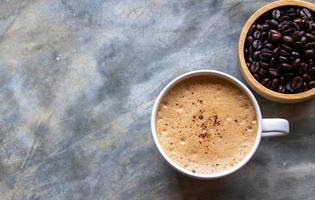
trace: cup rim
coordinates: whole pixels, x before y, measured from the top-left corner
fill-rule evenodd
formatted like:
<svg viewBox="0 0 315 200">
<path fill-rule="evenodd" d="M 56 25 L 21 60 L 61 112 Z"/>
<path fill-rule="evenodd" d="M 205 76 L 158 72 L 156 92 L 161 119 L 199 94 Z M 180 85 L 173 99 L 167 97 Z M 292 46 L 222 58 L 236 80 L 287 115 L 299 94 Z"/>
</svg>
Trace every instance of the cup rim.
<svg viewBox="0 0 315 200">
<path fill-rule="evenodd" d="M 169 164 L 174 168 L 180 172 L 191 177 L 202 179 L 213 179 L 222 177 L 230 174 L 238 170 L 244 166 L 252 157 L 256 151 L 259 145 L 261 139 L 262 131 L 262 117 L 259 105 L 256 99 L 250 90 L 240 81 L 234 77 L 226 73 L 215 70 L 194 70 L 196 71 L 191 71 L 183 74 L 177 77 L 167 84 L 159 94 L 154 104 L 153 109 L 151 115 L 151 131 L 154 142 L 157 148 L 160 153 Z M 164 151 L 160 144 L 158 140 L 156 128 L 156 119 L 157 111 L 161 101 L 167 92 L 174 86 L 178 83 L 188 78 L 196 76 L 201 76 L 199 75 L 213 76 L 220 77 L 232 83 L 246 93 L 250 99 L 254 107 L 256 112 L 257 124 L 258 125 L 257 130 L 255 143 L 250 151 L 247 155 L 243 160 L 233 167 L 229 169 L 222 172 L 216 173 L 207 174 L 195 173 L 184 168 L 175 163 Z"/>
</svg>

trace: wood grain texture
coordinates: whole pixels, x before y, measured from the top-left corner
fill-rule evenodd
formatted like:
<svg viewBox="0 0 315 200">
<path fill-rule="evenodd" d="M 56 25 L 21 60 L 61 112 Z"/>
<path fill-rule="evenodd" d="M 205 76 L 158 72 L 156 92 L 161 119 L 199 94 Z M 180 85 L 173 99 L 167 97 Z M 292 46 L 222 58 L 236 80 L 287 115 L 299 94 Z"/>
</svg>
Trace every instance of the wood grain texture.
<svg viewBox="0 0 315 200">
<path fill-rule="evenodd" d="M 253 77 L 246 64 L 244 54 L 244 46 L 246 38 L 248 31 L 254 22 L 263 14 L 274 8 L 282 6 L 289 6 L 287 5 L 296 6 L 300 6 L 309 8 L 315 12 L 315 5 L 311 3 L 305 1 L 295 0 L 279 0 L 281 1 L 276 1 L 268 4 L 260 8 L 253 14 L 249 18 L 245 24 L 240 35 L 238 47 L 238 55 L 240 63 L 240 68 L 243 76 L 250 86 L 258 93 L 264 97 L 272 101 L 283 103 L 295 103 L 308 100 L 315 96 L 315 88 L 302 93 L 292 94 L 284 94 L 276 92 L 266 88 L 261 84 Z"/>
</svg>

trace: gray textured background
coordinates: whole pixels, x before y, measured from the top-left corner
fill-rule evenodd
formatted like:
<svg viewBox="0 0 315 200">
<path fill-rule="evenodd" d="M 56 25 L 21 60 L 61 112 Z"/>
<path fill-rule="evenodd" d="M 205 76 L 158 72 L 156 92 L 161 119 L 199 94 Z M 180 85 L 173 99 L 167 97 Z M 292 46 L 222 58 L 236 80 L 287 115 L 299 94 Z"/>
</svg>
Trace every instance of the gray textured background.
<svg viewBox="0 0 315 200">
<path fill-rule="evenodd" d="M 214 181 L 198 181 L 179 174 L 169 167 L 159 154 L 152 140 L 150 130 L 150 113 L 154 100 L 162 88 L 172 79 L 185 72 L 198 69 L 215 69 L 223 71 L 242 79 L 239 71 L 236 50 L 237 43 L 240 31 L 247 18 L 257 9 L 267 3 L 262 1 L 237 1 L 157 0 L 153 1 L 139 0 L 67 0 L 57 1 L 49 0 L 26 1 L 12 0 L 8 1 L 0 0 L 0 200 L 34 200 L 51 199 L 55 200 L 90 199 L 237 199 L 295 199 L 314 200 L 315 194 L 315 100 L 293 105 L 285 105 L 273 103 L 258 97 L 264 116 L 288 118 L 291 124 L 291 132 L 289 136 L 275 139 L 263 139 L 255 156 L 247 166 L 233 175 Z"/>
</svg>

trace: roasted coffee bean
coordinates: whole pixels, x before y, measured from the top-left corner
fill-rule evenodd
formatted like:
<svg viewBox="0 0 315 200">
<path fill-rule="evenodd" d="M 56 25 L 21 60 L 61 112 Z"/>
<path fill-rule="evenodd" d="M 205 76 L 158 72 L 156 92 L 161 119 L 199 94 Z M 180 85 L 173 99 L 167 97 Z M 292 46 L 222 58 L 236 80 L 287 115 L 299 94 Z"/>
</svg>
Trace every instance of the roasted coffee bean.
<svg viewBox="0 0 315 200">
<path fill-rule="evenodd" d="M 259 65 L 264 68 L 268 68 L 269 66 L 269 64 L 262 61 L 259 61 Z"/>
<path fill-rule="evenodd" d="M 288 52 L 292 52 L 294 50 L 292 48 L 284 44 L 283 45 L 282 43 L 281 48 Z"/>
<path fill-rule="evenodd" d="M 254 25 L 256 24 L 252 25 L 248 32 L 249 35 L 252 35 L 256 29 L 256 25 Z"/>
<path fill-rule="evenodd" d="M 259 40 L 261 36 L 261 32 L 258 30 L 256 30 L 253 35 L 254 38 L 258 40 Z"/>
<path fill-rule="evenodd" d="M 269 73 L 271 77 L 278 77 L 279 76 L 279 72 L 278 69 L 274 68 L 269 68 Z"/>
<path fill-rule="evenodd" d="M 301 63 L 302 62 L 300 58 L 298 58 L 294 60 L 293 64 L 292 65 L 294 69 L 295 67 L 295 69 L 299 67 Z"/>
<path fill-rule="evenodd" d="M 308 87 L 311 89 L 315 87 L 315 81 L 311 81 L 308 83 Z"/>
<path fill-rule="evenodd" d="M 272 16 L 274 19 L 278 19 L 281 15 L 281 14 L 280 10 L 277 9 L 272 11 Z"/>
<path fill-rule="evenodd" d="M 288 62 L 288 58 L 283 56 L 279 56 L 278 59 L 281 63 Z"/>
<path fill-rule="evenodd" d="M 305 52 L 304 50 L 304 55 L 307 57 L 313 57 L 314 55 L 314 50 L 306 50 Z"/>
<path fill-rule="evenodd" d="M 287 71 L 289 71 L 293 69 L 293 66 L 290 64 L 286 63 L 282 63 L 281 65 L 280 63 L 280 69 Z"/>
<path fill-rule="evenodd" d="M 285 73 L 284 76 L 287 80 L 289 80 L 293 78 L 294 77 L 294 73 L 290 72 L 289 73 Z"/>
<path fill-rule="evenodd" d="M 295 57 L 300 57 L 300 53 L 296 52 L 297 51 L 293 51 L 292 50 L 291 55 Z"/>
<path fill-rule="evenodd" d="M 258 72 L 258 75 L 263 76 L 265 76 L 268 72 L 268 71 L 262 68 L 260 68 Z"/>
<path fill-rule="evenodd" d="M 285 90 L 285 85 L 281 84 L 280 86 L 279 84 L 278 91 L 278 92 L 283 93 L 285 93 L 286 89 Z"/>
<path fill-rule="evenodd" d="M 278 42 L 282 40 L 282 34 L 279 32 L 275 30 L 271 30 L 269 33 L 270 35 L 270 39 L 274 42 Z"/>
<path fill-rule="evenodd" d="M 309 83 L 315 84 L 315 67 L 314 63 L 315 57 L 315 22 L 312 20 L 315 13 L 311 10 L 306 9 L 302 7 L 280 7 L 262 15 L 249 29 L 245 44 L 244 52 L 246 64 L 252 75 L 264 86 L 278 92 L 287 93 L 298 93 L 310 89 Z"/>
<path fill-rule="evenodd" d="M 255 63 L 251 64 L 250 69 L 251 73 L 257 73 L 259 70 L 259 65 L 256 61 Z"/>
<path fill-rule="evenodd" d="M 248 36 L 246 40 L 248 45 L 250 45 L 248 46 L 252 45 L 254 40 L 252 36 Z"/>
<path fill-rule="evenodd" d="M 291 83 L 289 82 L 287 82 L 285 88 L 286 88 L 286 92 L 291 94 L 292 93 L 294 92 L 293 88 L 291 87 Z"/>
<path fill-rule="evenodd" d="M 299 27 L 301 30 L 304 26 L 305 20 L 300 18 L 295 19 L 294 21 Z"/>
<path fill-rule="evenodd" d="M 312 80 L 309 74 L 305 74 L 302 76 L 304 81 L 308 82 Z"/>
<path fill-rule="evenodd" d="M 302 36 L 299 34 L 301 33 L 297 31 L 293 33 L 292 36 L 293 41 L 295 42 L 300 40 Z"/>
<path fill-rule="evenodd" d="M 262 27 L 262 31 L 266 31 L 270 29 L 270 25 L 268 24 L 263 24 Z"/>
<path fill-rule="evenodd" d="M 315 67 L 310 67 L 312 68 L 308 68 L 310 69 L 308 70 L 311 75 L 315 75 Z"/>
<path fill-rule="evenodd" d="M 307 42 L 307 38 L 304 36 L 303 35 L 300 41 L 303 45 Z"/>
<path fill-rule="evenodd" d="M 255 51 L 253 55 L 253 59 L 256 60 L 258 60 L 259 56 L 261 53 L 261 51 Z"/>
<path fill-rule="evenodd" d="M 285 57 L 290 56 L 290 53 L 289 53 L 283 49 L 280 50 L 280 55 L 285 56 Z"/>
<path fill-rule="evenodd" d="M 265 78 L 261 80 L 261 84 L 268 88 L 272 87 L 271 86 L 271 82 L 269 78 Z"/>
<path fill-rule="evenodd" d="M 303 84 L 303 91 L 305 91 L 309 90 L 308 85 L 305 81 Z"/>
<path fill-rule="evenodd" d="M 295 76 L 297 77 L 293 78 L 292 82 L 291 80 L 291 85 L 292 89 L 297 90 L 302 87 L 303 83 L 303 78 L 299 76 Z"/>
<path fill-rule="evenodd" d="M 261 40 L 267 42 L 266 39 L 267 41 L 268 33 L 266 32 L 262 32 L 261 35 Z"/>
<path fill-rule="evenodd" d="M 304 20 L 312 19 L 312 16 L 309 10 L 305 8 L 302 9 L 301 8 L 299 14 L 301 18 L 306 19 Z"/>
<path fill-rule="evenodd" d="M 305 48 L 308 49 L 315 48 L 315 42 L 311 42 L 307 44 L 306 43 Z"/>
<path fill-rule="evenodd" d="M 277 63 L 276 59 L 273 57 L 272 57 L 269 64 L 270 67 L 276 67 Z"/>
<path fill-rule="evenodd" d="M 253 43 L 253 48 L 257 50 L 260 50 L 262 48 L 262 44 L 260 40 L 255 40 Z"/>
<path fill-rule="evenodd" d="M 273 89 L 276 90 L 277 90 L 277 89 L 279 85 L 279 80 L 277 79 L 273 79 L 271 84 Z"/>
<path fill-rule="evenodd" d="M 270 48 L 268 49 L 273 50 L 274 49 L 274 45 L 270 43 L 266 43 L 265 47 Z"/>
<path fill-rule="evenodd" d="M 260 80 L 260 76 L 257 74 L 253 74 L 253 76 L 258 82 Z"/>
<path fill-rule="evenodd" d="M 307 33 L 305 34 L 308 39 L 315 41 L 315 35 L 311 33 Z"/>
<path fill-rule="evenodd" d="M 291 44 L 293 43 L 293 38 L 289 36 L 284 36 L 283 38 L 283 42 L 290 45 Z"/>
<path fill-rule="evenodd" d="M 290 17 L 286 15 L 284 16 L 283 17 L 282 15 L 281 20 L 286 21 L 290 20 Z"/>
<path fill-rule="evenodd" d="M 308 61 L 307 59 L 307 64 L 309 64 L 311 66 L 315 65 L 314 64 L 314 63 L 313 59 L 309 59 Z"/>
<path fill-rule="evenodd" d="M 274 57 L 278 57 L 280 53 L 280 47 L 278 47 L 274 49 L 273 54 Z"/>
</svg>

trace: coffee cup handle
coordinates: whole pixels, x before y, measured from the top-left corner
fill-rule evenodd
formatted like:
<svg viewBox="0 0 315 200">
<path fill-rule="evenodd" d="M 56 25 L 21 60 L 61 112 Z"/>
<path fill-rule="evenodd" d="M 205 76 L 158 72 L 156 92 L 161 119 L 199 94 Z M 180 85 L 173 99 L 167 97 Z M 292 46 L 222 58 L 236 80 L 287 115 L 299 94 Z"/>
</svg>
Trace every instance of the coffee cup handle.
<svg viewBox="0 0 315 200">
<path fill-rule="evenodd" d="M 289 123 L 287 120 L 278 118 L 266 118 L 262 119 L 262 137 L 270 137 L 283 136 L 288 134 L 289 132 Z"/>
</svg>

